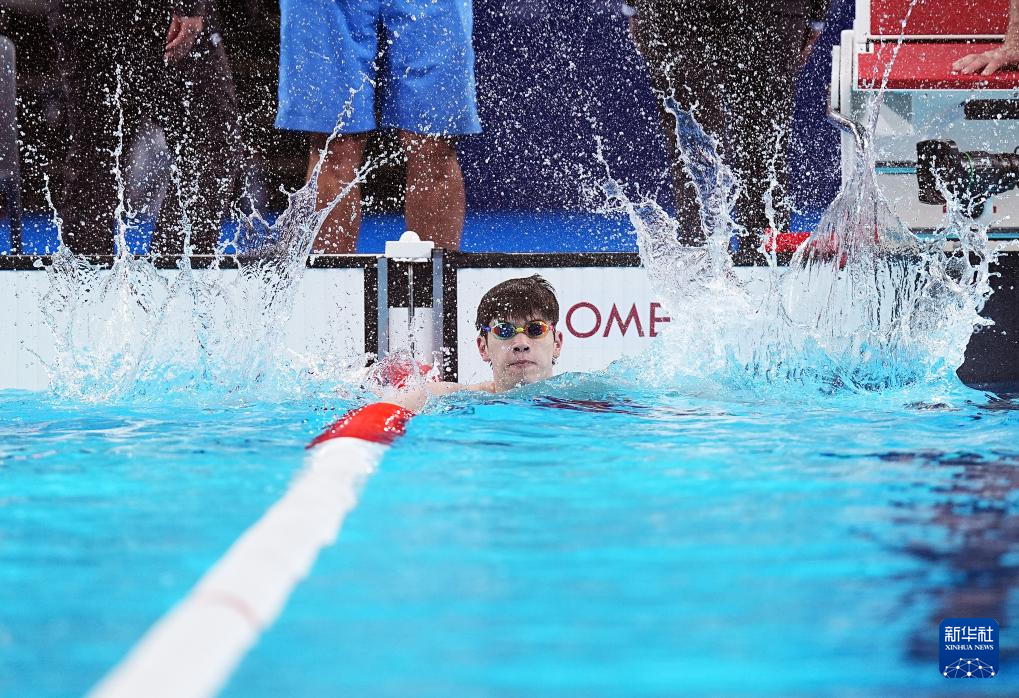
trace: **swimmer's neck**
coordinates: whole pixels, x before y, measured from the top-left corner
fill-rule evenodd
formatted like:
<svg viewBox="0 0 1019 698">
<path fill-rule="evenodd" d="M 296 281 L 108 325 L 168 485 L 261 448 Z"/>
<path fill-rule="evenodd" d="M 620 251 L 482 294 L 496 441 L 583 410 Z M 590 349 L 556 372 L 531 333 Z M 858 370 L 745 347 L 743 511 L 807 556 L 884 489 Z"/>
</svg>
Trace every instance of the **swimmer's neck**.
<svg viewBox="0 0 1019 698">
<path fill-rule="evenodd" d="M 398 397 L 392 398 L 390 402 L 416 413 L 423 408 L 429 396 L 440 397 L 459 392 L 469 391 L 496 394 L 507 392 L 527 384 L 520 382 L 508 386 L 502 387 L 494 380 L 473 384 L 464 384 L 453 382 L 430 382 L 421 387 L 402 393 Z"/>
<path fill-rule="evenodd" d="M 500 383 L 494 379 L 474 384 L 464 384 L 453 382 L 439 382 L 427 384 L 426 389 L 433 395 L 444 395 L 456 392 L 467 391 L 484 392 L 494 394 L 504 393 L 534 383 L 545 382 L 546 377 L 530 383 L 523 381 L 518 381 L 514 383 Z"/>
</svg>

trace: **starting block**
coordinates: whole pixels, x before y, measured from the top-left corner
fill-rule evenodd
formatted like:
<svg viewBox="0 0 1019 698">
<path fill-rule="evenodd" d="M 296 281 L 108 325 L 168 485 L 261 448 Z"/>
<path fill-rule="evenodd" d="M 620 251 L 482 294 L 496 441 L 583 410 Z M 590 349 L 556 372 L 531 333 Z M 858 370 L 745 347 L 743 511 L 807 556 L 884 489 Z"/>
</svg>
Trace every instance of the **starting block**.
<svg viewBox="0 0 1019 698">
<path fill-rule="evenodd" d="M 942 0 L 857 0 L 854 27 L 842 33 L 840 44 L 833 49 L 830 107 L 839 117 L 867 124 L 866 106 L 877 91 L 884 90 L 883 101 L 872 135 L 879 185 L 897 215 L 917 233 L 935 229 L 944 222 L 944 206 L 920 202 L 917 178 L 917 142 L 928 140 L 953 140 L 960 151 L 1016 152 L 1019 142 L 1019 70 L 1006 70 L 987 76 L 952 73 L 952 63 L 966 54 L 986 51 L 1002 38 L 1007 29 L 1009 0 L 956 0 L 949 11 Z M 992 234 L 1019 234 L 1019 191 L 1014 190 L 989 200 L 985 215 Z M 842 181 L 850 175 L 856 146 L 852 133 L 842 134 Z"/>
</svg>

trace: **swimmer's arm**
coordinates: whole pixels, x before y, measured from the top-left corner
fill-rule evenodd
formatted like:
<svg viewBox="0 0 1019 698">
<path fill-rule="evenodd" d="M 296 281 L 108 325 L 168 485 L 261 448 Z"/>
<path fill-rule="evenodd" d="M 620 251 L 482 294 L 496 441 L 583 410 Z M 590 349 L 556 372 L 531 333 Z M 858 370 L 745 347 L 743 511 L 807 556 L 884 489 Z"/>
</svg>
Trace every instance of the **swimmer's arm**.
<svg viewBox="0 0 1019 698">
<path fill-rule="evenodd" d="M 432 395 L 439 396 L 462 391 L 471 391 L 494 392 L 494 384 L 492 381 L 470 385 L 453 382 L 443 381 L 427 383 L 424 388 Z"/>
<path fill-rule="evenodd" d="M 412 412 L 418 412 L 423 408 L 429 397 L 439 397 L 457 392 L 468 391 L 494 392 L 494 382 L 488 382 L 470 385 L 452 382 L 432 382 L 420 387 L 399 393 L 386 401 L 398 405 Z"/>
</svg>

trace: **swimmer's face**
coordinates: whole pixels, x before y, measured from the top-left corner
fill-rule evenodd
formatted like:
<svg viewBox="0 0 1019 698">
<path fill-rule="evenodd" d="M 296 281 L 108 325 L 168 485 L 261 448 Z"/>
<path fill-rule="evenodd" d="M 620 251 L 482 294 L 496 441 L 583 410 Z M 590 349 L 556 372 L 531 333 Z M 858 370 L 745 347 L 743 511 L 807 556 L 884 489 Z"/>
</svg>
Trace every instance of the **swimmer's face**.
<svg viewBox="0 0 1019 698">
<path fill-rule="evenodd" d="M 496 391 L 503 391 L 511 389 L 519 385 L 535 383 L 553 376 L 553 360 L 559 358 L 564 335 L 553 328 L 543 336 L 535 338 L 529 337 L 526 332 L 518 333 L 508 339 L 501 339 L 492 332 L 482 333 L 477 339 L 478 348 L 483 360 L 491 364 Z M 512 323 L 516 327 L 525 327 L 529 321 L 543 318 L 494 318 L 489 321 L 489 327 L 504 321 Z"/>
</svg>

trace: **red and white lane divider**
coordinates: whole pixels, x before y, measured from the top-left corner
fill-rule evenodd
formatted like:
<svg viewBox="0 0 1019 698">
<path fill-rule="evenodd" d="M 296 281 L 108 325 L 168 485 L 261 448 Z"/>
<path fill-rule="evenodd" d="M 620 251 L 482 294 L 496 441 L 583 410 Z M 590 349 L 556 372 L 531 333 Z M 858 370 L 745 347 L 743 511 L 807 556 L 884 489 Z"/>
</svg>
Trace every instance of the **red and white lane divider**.
<svg viewBox="0 0 1019 698">
<path fill-rule="evenodd" d="M 376 468 L 388 446 L 401 435 L 413 413 L 390 403 L 374 403 L 348 413 L 311 443 L 306 466 L 281 499 L 248 529 L 183 599 L 143 636 L 130 652 L 89 694 L 97 698 L 160 698 L 187 698 L 216 695 L 262 632 L 274 622 L 296 585 L 308 574 L 322 548 L 335 542 L 346 514 L 354 508 L 361 485 Z"/>
</svg>

